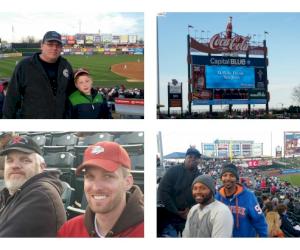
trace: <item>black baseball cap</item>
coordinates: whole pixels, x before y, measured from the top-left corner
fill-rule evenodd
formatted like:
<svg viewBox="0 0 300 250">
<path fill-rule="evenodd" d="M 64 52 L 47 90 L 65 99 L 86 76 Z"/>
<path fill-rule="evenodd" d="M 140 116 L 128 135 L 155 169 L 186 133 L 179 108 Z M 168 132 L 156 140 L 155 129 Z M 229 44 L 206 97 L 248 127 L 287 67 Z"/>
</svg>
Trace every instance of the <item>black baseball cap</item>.
<svg viewBox="0 0 300 250">
<path fill-rule="evenodd" d="M 43 43 L 44 43 L 48 41 L 56 41 L 60 43 L 61 45 L 62 43 L 61 35 L 58 32 L 54 31 L 49 31 L 47 32 L 46 33 L 43 38 Z"/>
<path fill-rule="evenodd" d="M 191 147 L 187 150 L 186 155 L 186 156 L 189 155 L 194 155 L 199 158 L 201 158 L 201 154 L 196 148 L 192 147 Z"/>
<path fill-rule="evenodd" d="M 42 152 L 40 148 L 36 142 L 34 140 L 27 136 L 15 136 L 8 142 L 4 148 L 0 153 L 0 155 L 7 155 L 9 152 L 14 151 L 18 151 L 29 154 L 33 153 L 37 153 L 42 156 Z"/>
</svg>

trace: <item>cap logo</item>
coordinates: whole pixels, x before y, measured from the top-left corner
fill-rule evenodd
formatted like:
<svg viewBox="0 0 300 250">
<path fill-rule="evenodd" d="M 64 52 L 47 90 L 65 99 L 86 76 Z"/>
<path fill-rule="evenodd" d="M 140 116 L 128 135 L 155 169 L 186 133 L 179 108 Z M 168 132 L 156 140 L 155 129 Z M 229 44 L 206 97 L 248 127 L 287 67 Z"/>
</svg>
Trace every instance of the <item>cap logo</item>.
<svg viewBox="0 0 300 250">
<path fill-rule="evenodd" d="M 97 155 L 104 152 L 104 148 L 100 146 L 94 146 L 91 152 L 93 155 Z"/>
<path fill-rule="evenodd" d="M 28 140 L 22 137 L 17 136 L 19 137 L 14 137 L 11 142 L 11 144 L 15 144 L 19 143 L 24 144 L 28 143 Z"/>
</svg>

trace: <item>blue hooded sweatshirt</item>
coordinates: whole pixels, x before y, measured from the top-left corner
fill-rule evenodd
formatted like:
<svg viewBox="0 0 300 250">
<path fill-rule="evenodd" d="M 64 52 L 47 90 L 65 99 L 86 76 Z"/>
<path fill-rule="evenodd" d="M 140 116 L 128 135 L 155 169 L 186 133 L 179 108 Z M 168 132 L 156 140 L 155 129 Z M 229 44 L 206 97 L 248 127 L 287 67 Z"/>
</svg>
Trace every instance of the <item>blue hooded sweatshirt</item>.
<svg viewBox="0 0 300 250">
<path fill-rule="evenodd" d="M 219 191 L 216 195 L 216 199 L 222 202 L 229 207 L 233 215 L 234 219 L 234 225 L 232 237 L 256 237 L 257 235 L 260 237 L 268 237 L 268 228 L 265 217 L 262 211 L 254 194 L 242 185 L 237 184 L 237 191 L 232 197 L 228 198 L 225 195 L 224 187 L 221 187 Z"/>
</svg>

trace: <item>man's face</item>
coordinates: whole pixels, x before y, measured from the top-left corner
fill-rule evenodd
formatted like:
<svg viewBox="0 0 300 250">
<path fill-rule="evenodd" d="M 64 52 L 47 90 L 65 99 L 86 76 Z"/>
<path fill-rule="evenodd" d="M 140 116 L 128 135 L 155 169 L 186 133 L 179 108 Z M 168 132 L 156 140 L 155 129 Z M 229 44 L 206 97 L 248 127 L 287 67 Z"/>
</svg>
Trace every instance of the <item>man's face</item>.
<svg viewBox="0 0 300 250">
<path fill-rule="evenodd" d="M 113 213 L 121 210 L 125 207 L 126 201 L 126 191 L 129 190 L 132 185 L 133 180 L 131 175 L 124 177 L 120 166 L 115 172 L 109 172 L 101 168 L 97 167 L 87 167 L 84 176 L 84 189 L 87 200 L 89 205 L 91 209 L 94 213 L 103 214 Z"/>
<path fill-rule="evenodd" d="M 204 205 L 208 204 L 211 200 L 213 196 L 213 194 L 211 190 L 205 185 L 201 183 L 198 182 L 193 185 L 192 192 L 193 197 L 198 204 Z"/>
<path fill-rule="evenodd" d="M 77 78 L 75 85 L 78 90 L 86 95 L 91 95 L 92 82 L 91 78 L 88 75 L 84 74 L 86 75 L 82 75 Z"/>
<path fill-rule="evenodd" d="M 226 172 L 222 175 L 221 179 L 225 188 L 227 189 L 231 189 L 232 188 L 236 185 L 237 179 L 235 175 L 230 172 Z"/>
<path fill-rule="evenodd" d="M 46 41 L 48 42 L 42 43 L 41 48 L 41 58 L 45 61 L 49 63 L 55 63 L 60 55 L 62 51 L 62 46 L 59 42 L 55 41 Z"/>
<path fill-rule="evenodd" d="M 4 178 L 5 184 L 11 195 L 18 189 L 29 179 L 35 175 L 42 172 L 42 168 L 40 163 L 37 159 L 36 154 L 32 153 L 33 154 L 28 154 L 18 151 L 12 151 L 5 157 Z"/>
<path fill-rule="evenodd" d="M 197 167 L 200 162 L 200 158 L 192 154 L 191 155 L 187 155 L 185 159 L 185 165 L 188 169 L 192 169 Z"/>
</svg>

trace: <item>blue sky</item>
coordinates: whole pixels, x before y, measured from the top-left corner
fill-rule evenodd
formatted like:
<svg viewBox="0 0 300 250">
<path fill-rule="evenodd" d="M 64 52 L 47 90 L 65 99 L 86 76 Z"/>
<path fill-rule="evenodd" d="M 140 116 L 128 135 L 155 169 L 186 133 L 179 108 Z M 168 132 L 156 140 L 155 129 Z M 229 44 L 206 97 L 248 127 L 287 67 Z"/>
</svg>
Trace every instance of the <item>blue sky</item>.
<svg viewBox="0 0 300 250">
<path fill-rule="evenodd" d="M 173 12 L 158 17 L 159 35 L 159 55 L 160 77 L 160 98 L 161 103 L 167 106 L 167 83 L 172 79 L 177 79 L 183 83 L 183 94 L 185 99 L 187 98 L 187 65 L 186 61 L 187 47 L 186 37 L 188 32 L 188 25 L 192 25 L 195 29 L 190 29 L 190 35 L 195 36 L 210 37 L 215 34 L 220 32 L 225 31 L 229 15 L 233 17 L 233 32 L 246 36 L 255 34 L 254 41 L 263 40 L 265 30 L 269 33 L 266 38 L 269 52 L 268 56 L 269 58 L 268 77 L 269 81 L 270 103 L 271 108 L 287 107 L 294 104 L 291 96 L 293 87 L 300 85 L 300 65 L 299 61 L 300 55 L 300 32 L 297 31 L 300 24 L 300 13 L 245 13 L 207 13 L 198 13 L 186 12 L 188 13 Z M 188 104 L 185 100 L 184 108 Z M 259 105 L 263 108 L 265 106 Z"/>
</svg>

